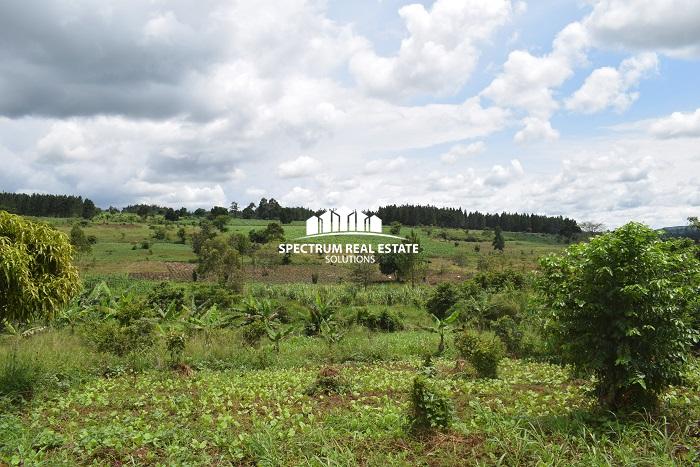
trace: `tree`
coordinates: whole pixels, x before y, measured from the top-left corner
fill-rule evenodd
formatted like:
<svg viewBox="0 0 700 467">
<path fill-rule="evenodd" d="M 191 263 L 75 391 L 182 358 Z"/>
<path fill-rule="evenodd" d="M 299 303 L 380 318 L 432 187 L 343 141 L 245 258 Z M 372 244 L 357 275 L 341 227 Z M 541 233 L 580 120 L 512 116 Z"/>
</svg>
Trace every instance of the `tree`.
<svg viewBox="0 0 700 467">
<path fill-rule="evenodd" d="M 688 220 L 691 226 L 696 227 L 694 228 L 700 229 L 700 219 L 697 218 L 699 217 L 689 217 Z"/>
<path fill-rule="evenodd" d="M 401 223 L 397 221 L 395 221 L 390 224 L 390 234 L 395 235 L 399 235 L 401 231 L 401 227 L 402 227 Z"/>
<path fill-rule="evenodd" d="M 378 260 L 379 268 L 382 274 L 389 275 L 396 273 L 398 269 L 397 262 L 397 253 L 382 253 L 377 256 Z M 398 275 L 396 278 L 398 279 Z"/>
<path fill-rule="evenodd" d="M 350 278 L 352 282 L 361 286 L 365 289 L 371 283 L 373 278 L 373 274 L 375 270 L 373 264 L 369 262 L 359 262 L 354 264 L 352 268 Z"/>
<path fill-rule="evenodd" d="M 637 405 L 654 408 L 659 393 L 681 376 L 687 353 L 697 334 L 690 325 L 693 302 L 700 291 L 700 262 L 694 255 L 696 249 L 679 240 L 663 241 L 659 233 L 641 224 L 630 223 L 612 232 L 594 237 L 590 242 L 570 246 L 562 256 L 549 255 L 541 260 L 541 277 L 537 283 L 545 304 L 551 311 L 549 327 L 564 361 L 596 375 L 598 396 L 601 404 L 611 409 Z"/>
<path fill-rule="evenodd" d="M 419 237 L 412 229 L 410 233 L 402 243 L 407 244 L 417 244 L 419 253 L 400 253 L 396 255 L 397 276 L 403 280 L 410 280 L 412 286 L 414 286 L 417 278 L 424 265 L 424 260 Z"/>
<path fill-rule="evenodd" d="M 184 244 L 186 243 L 186 231 L 184 227 L 180 227 L 177 232 L 178 240 L 179 238 L 179 243 Z"/>
<path fill-rule="evenodd" d="M 212 223 L 216 228 L 222 232 L 226 232 L 226 226 L 229 219 L 229 215 L 218 215 L 213 219 Z"/>
<path fill-rule="evenodd" d="M 73 226 L 70 232 L 70 244 L 74 247 L 77 252 L 82 253 L 89 253 L 91 250 L 91 245 L 82 228 L 76 222 Z"/>
<path fill-rule="evenodd" d="M 203 245 L 206 241 L 211 239 L 215 237 L 216 233 L 213 231 L 211 223 L 203 219 L 200 225 L 200 230 L 192 234 L 192 248 L 194 253 L 198 255 L 200 254 Z"/>
<path fill-rule="evenodd" d="M 216 237 L 205 241 L 198 256 L 198 274 L 205 275 L 211 275 L 218 279 L 221 284 L 238 287 L 240 284 L 240 279 L 241 265 L 239 253 L 223 237 Z"/>
<path fill-rule="evenodd" d="M 505 247 L 505 241 L 500 227 L 498 225 L 495 229 L 494 238 L 492 242 L 492 243 L 494 250 L 496 250 L 503 251 Z"/>
<path fill-rule="evenodd" d="M 82 209 L 81 216 L 86 219 L 90 219 L 97 214 L 97 209 L 93 201 L 87 198 L 85 198 Z"/>
<path fill-rule="evenodd" d="M 591 221 L 583 221 L 580 225 L 582 232 L 590 234 L 596 234 L 603 233 L 606 229 L 605 225 L 602 223 Z"/>
<path fill-rule="evenodd" d="M 77 269 L 71 264 L 72 248 L 66 236 L 47 225 L 29 221 L 0 210 L 0 321 L 4 320 L 26 322 L 36 317 L 52 318 L 57 310 L 66 305 L 80 291 L 80 283 Z"/>
<path fill-rule="evenodd" d="M 441 319 L 445 318 L 449 310 L 456 304 L 460 297 L 456 286 L 446 282 L 438 285 L 432 292 L 426 303 L 426 307 L 429 313 Z"/>
<path fill-rule="evenodd" d="M 234 202 L 231 203 L 229 210 L 230 215 L 235 218 L 238 217 L 239 213 L 239 207 L 238 203 L 234 201 Z"/>
</svg>

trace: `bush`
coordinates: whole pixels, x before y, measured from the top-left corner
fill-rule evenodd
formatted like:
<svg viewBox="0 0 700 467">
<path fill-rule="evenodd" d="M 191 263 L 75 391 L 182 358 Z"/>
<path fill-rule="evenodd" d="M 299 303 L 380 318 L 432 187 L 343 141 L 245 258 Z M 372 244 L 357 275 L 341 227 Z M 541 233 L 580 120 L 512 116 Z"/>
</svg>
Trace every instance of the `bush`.
<svg viewBox="0 0 700 467">
<path fill-rule="evenodd" d="M 347 385 L 341 378 L 338 370 L 331 367 L 324 367 L 319 372 L 315 381 L 305 392 L 306 395 L 312 396 L 321 394 L 326 395 L 343 393 L 347 389 Z"/>
<path fill-rule="evenodd" d="M 385 308 L 379 312 L 369 310 L 366 308 L 362 308 L 357 311 L 356 320 L 357 324 L 364 326 L 373 331 L 394 332 L 399 331 L 404 329 L 404 319 L 401 314 L 389 308 Z"/>
<path fill-rule="evenodd" d="M 267 335 L 267 327 L 265 323 L 261 320 L 256 320 L 242 327 L 242 338 L 246 344 L 252 347 L 256 347 L 260 344 L 261 339 Z"/>
<path fill-rule="evenodd" d="M 452 401 L 449 392 L 436 380 L 423 374 L 414 377 L 411 393 L 411 412 L 410 416 L 411 424 L 411 428 L 415 430 L 429 430 L 449 427 L 454 417 L 454 411 Z"/>
<path fill-rule="evenodd" d="M 41 375 L 41 368 L 35 361 L 28 361 L 19 357 L 16 351 L 12 351 L 0 370 L 0 398 L 6 398 L 15 403 L 21 402 L 31 399 L 40 383 Z"/>
<path fill-rule="evenodd" d="M 0 323 L 4 320 L 24 322 L 38 316 L 51 318 L 57 310 L 66 305 L 80 291 L 80 281 L 77 269 L 71 264 L 72 248 L 66 236 L 47 225 L 28 221 L 18 216 L 0 210 Z"/>
<path fill-rule="evenodd" d="M 551 310 L 552 333 L 564 360 L 579 369 L 596 375 L 599 400 L 602 405 L 613 410 L 623 408 L 655 408 L 658 394 L 668 386 L 679 380 L 690 348 L 698 333 L 689 326 L 693 303 L 700 289 L 700 262 L 695 256 L 695 248 L 681 245 L 678 241 L 663 241 L 657 232 L 641 224 L 630 223 L 612 232 L 594 237 L 589 242 L 569 246 L 564 255 L 544 257 L 541 261 L 542 275 L 537 284 L 545 303 Z"/>
<path fill-rule="evenodd" d="M 460 355 L 468 361 L 475 369 L 479 377 L 486 378 L 496 378 L 498 365 L 505 355 L 506 348 L 500 338 L 494 333 L 490 331 L 479 331 L 468 329 L 458 335 L 455 339 L 455 345 Z"/>
<path fill-rule="evenodd" d="M 444 319 L 447 315 L 449 310 L 459 299 L 459 293 L 456 287 L 449 283 L 440 283 L 433 291 L 426 303 L 426 307 L 429 313 L 436 316 L 440 319 Z"/>
<path fill-rule="evenodd" d="M 142 318 L 125 324 L 121 324 L 117 321 L 113 320 L 107 320 L 92 326 L 86 338 L 99 352 L 110 353 L 121 356 L 142 351 L 152 347 L 155 342 L 155 326 L 148 318 Z"/>
</svg>

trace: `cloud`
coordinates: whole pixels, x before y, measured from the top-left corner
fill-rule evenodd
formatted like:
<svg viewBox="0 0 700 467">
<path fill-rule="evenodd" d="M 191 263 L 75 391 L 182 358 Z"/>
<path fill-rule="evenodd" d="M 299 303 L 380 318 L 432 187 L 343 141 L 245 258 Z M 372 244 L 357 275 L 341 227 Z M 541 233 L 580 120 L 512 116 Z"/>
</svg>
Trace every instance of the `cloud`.
<svg viewBox="0 0 700 467">
<path fill-rule="evenodd" d="M 642 50 L 662 52 L 670 56 L 681 57 L 700 57 L 700 3 L 695 0 L 646 0 L 633 2 L 626 0 L 592 0 L 593 10 L 583 22 L 597 44 L 609 47 L 619 47 L 630 50 Z"/>
<path fill-rule="evenodd" d="M 480 94 L 500 106 L 518 109 L 527 113 L 529 120 L 522 120 L 526 128 L 518 134 L 521 141 L 537 137 L 552 138 L 555 134 L 548 121 L 550 117 L 559 107 L 553 92 L 574 74 L 573 67 L 586 62 L 585 52 L 588 47 L 588 35 L 579 22 L 569 24 L 557 34 L 552 44 L 552 51 L 548 54 L 536 56 L 525 50 L 517 50 L 510 52 L 502 70 L 490 84 Z"/>
<path fill-rule="evenodd" d="M 395 172 L 405 167 L 407 160 L 403 157 L 400 156 L 392 159 L 387 159 L 371 160 L 365 164 L 364 173 L 371 174 L 387 171 Z"/>
<path fill-rule="evenodd" d="M 517 177 L 522 176 L 524 172 L 522 165 L 517 159 L 513 159 L 509 167 L 505 167 L 498 165 L 493 166 L 490 172 L 483 181 L 487 185 L 497 187 L 503 187 Z"/>
<path fill-rule="evenodd" d="M 657 70 L 658 60 L 655 53 L 643 53 L 624 60 L 617 69 L 609 67 L 598 68 L 591 73 L 583 84 L 566 102 L 566 109 L 588 114 L 599 112 L 608 108 L 612 108 L 619 112 L 625 111 L 639 96 L 639 92 L 630 92 L 630 88 L 635 88 L 644 77 Z"/>
<path fill-rule="evenodd" d="M 307 156 L 300 156 L 293 160 L 285 162 L 279 165 L 277 172 L 280 177 L 285 178 L 295 178 L 311 176 L 319 170 L 319 162 L 314 158 Z"/>
<path fill-rule="evenodd" d="M 477 45 L 489 39 L 496 29 L 506 23 L 512 15 L 511 0 L 492 0 L 488 1 L 474 0 L 437 0 L 428 10 L 421 4 L 409 4 L 398 10 L 409 34 L 401 42 L 400 48 L 396 55 L 385 57 L 378 55 L 368 44 L 354 55 L 350 61 L 350 70 L 360 87 L 371 95 L 392 99 L 402 98 L 416 94 L 452 94 L 458 91 L 471 75 L 479 57 Z"/>
<path fill-rule="evenodd" d="M 691 138 L 696 137 L 700 137 L 700 108 L 692 112 L 685 113 L 681 112 L 675 112 L 668 116 L 651 121 L 648 125 L 648 131 L 656 137 L 666 139 L 687 137 Z"/>
<path fill-rule="evenodd" d="M 514 137 L 514 141 L 518 143 L 524 143 L 543 140 L 556 140 L 559 136 L 559 132 L 551 127 L 551 123 L 547 120 L 543 120 L 536 117 L 527 117 L 522 120 L 524 125 L 522 129 L 517 132 Z"/>
<path fill-rule="evenodd" d="M 466 145 L 456 145 L 451 147 L 448 152 L 445 153 L 440 156 L 441 161 L 448 164 L 452 164 L 461 158 L 467 157 L 473 155 L 483 152 L 487 146 L 482 142 L 477 142 Z"/>
</svg>

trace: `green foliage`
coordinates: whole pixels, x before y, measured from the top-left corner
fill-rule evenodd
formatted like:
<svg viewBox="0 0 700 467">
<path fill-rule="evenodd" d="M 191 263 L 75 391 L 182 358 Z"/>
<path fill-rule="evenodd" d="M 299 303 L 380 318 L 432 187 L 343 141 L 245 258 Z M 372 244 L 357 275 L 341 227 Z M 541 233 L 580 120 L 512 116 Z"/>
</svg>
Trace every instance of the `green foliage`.
<svg viewBox="0 0 700 467">
<path fill-rule="evenodd" d="M 494 250 L 498 250 L 502 252 L 504 250 L 505 246 L 505 240 L 502 234 L 502 232 L 500 226 L 496 226 L 494 233 L 494 238 L 492 242 L 492 243 Z"/>
<path fill-rule="evenodd" d="M 166 348 L 168 352 L 171 364 L 176 365 L 182 362 L 182 358 L 185 348 L 186 340 L 186 336 L 184 332 L 172 330 L 168 333 L 165 340 L 166 344 Z"/>
<path fill-rule="evenodd" d="M 454 417 L 454 410 L 452 400 L 448 391 L 442 386 L 438 380 L 421 374 L 414 378 L 411 390 L 411 411 L 410 416 L 411 426 L 412 430 L 421 431 L 439 429 L 447 429 L 451 424 Z"/>
<path fill-rule="evenodd" d="M 431 294 L 426 303 L 426 308 L 429 313 L 441 319 L 446 317 L 450 308 L 452 308 L 459 299 L 459 292 L 456 286 L 450 283 L 442 283 L 433 289 Z"/>
<path fill-rule="evenodd" d="M 65 235 L 46 225 L 32 222 L 0 210 L 0 321 L 6 320 L 26 322 L 35 317 L 53 317 L 57 310 L 66 305 L 79 292 L 80 286 L 78 271 L 71 263 L 72 249 Z"/>
<path fill-rule="evenodd" d="M 452 329 L 451 324 L 455 322 L 459 316 L 459 312 L 454 312 L 446 318 L 442 319 L 434 315 L 432 315 L 434 322 L 433 326 L 422 326 L 421 328 L 427 331 L 438 334 L 440 338 L 437 353 L 438 356 L 443 354 L 445 349 L 445 335 Z"/>
<path fill-rule="evenodd" d="M 216 228 L 222 232 L 223 232 L 227 231 L 226 226 L 229 220 L 229 216 L 226 214 L 220 214 L 222 215 L 217 215 L 212 221 L 212 223 Z"/>
<path fill-rule="evenodd" d="M 306 333 L 311 336 L 320 335 L 323 323 L 333 320 L 336 312 L 336 306 L 332 298 L 328 297 L 325 293 L 316 292 L 313 302 L 309 305 L 309 313 L 308 320 L 306 324 Z"/>
<path fill-rule="evenodd" d="M 461 357 L 465 358 L 475 369 L 479 377 L 486 378 L 496 378 L 499 363 L 505 356 L 506 347 L 499 337 L 494 333 L 490 331 L 479 331 L 470 329 L 466 329 L 455 337 L 455 345 Z"/>
<path fill-rule="evenodd" d="M 690 345 L 698 335 L 689 325 L 689 314 L 700 289 L 700 263 L 695 256 L 693 248 L 686 247 L 677 241 L 662 241 L 657 232 L 641 224 L 630 223 L 614 231 L 592 238 L 589 243 L 573 245 L 562 256 L 549 256 L 541 260 L 542 276 L 537 284 L 546 304 L 551 310 L 551 329 L 564 359 L 582 370 L 594 373 L 598 378 L 597 388 L 600 402 L 606 407 L 613 409 L 638 406 L 653 407 L 656 396 L 680 377 Z"/>
<path fill-rule="evenodd" d="M 361 307 L 357 312 L 356 317 L 356 323 L 373 331 L 392 332 L 403 330 L 405 326 L 404 321 L 404 317 L 398 312 L 390 308 L 384 308 L 380 311 L 374 311 L 370 310 L 365 307 Z"/>
<path fill-rule="evenodd" d="M 70 242 L 76 251 L 80 253 L 89 253 L 91 250 L 91 244 L 86 235 L 84 231 L 77 222 L 71 229 L 70 234 Z"/>
<path fill-rule="evenodd" d="M 310 387 L 306 389 L 305 394 L 311 396 L 322 395 L 341 394 L 347 390 L 347 383 L 343 381 L 338 370 L 332 367 L 323 367 L 319 372 L 314 382 Z"/>
<path fill-rule="evenodd" d="M 395 221 L 390 224 L 390 228 L 389 230 L 390 234 L 395 235 L 400 235 L 401 229 L 402 226 L 400 222 L 396 221 Z"/>
<path fill-rule="evenodd" d="M 8 357 L 0 366 L 0 399 L 6 398 L 15 403 L 25 401 L 31 399 L 41 381 L 42 375 L 41 367 L 36 361 L 20 357 L 16 351 L 11 351 Z"/>
<path fill-rule="evenodd" d="M 284 240 L 284 230 L 280 223 L 272 222 L 274 223 L 269 223 L 265 229 L 261 231 L 253 229 L 249 231 L 249 237 L 251 242 L 259 244 L 263 244 L 268 243 L 275 240 L 280 241 Z"/>
<path fill-rule="evenodd" d="M 94 324 L 85 336 L 86 340 L 92 344 L 98 352 L 109 353 L 119 356 L 123 356 L 128 354 L 141 352 L 152 347 L 155 343 L 155 324 L 149 319 L 145 318 L 141 318 L 125 323 L 120 323 L 119 321 L 110 319 Z"/>
<path fill-rule="evenodd" d="M 198 256 L 198 266 L 197 270 L 199 274 L 212 276 L 218 280 L 220 284 L 229 286 L 238 289 L 242 288 L 241 275 L 241 264 L 239 252 L 233 248 L 227 240 L 221 237 L 217 237 L 205 241 Z"/>
</svg>

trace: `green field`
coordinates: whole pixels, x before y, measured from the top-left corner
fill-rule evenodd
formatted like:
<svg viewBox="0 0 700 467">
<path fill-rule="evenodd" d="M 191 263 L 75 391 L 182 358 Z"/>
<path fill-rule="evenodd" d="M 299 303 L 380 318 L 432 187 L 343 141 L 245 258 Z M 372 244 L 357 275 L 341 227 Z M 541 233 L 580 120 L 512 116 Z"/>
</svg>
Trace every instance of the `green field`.
<svg viewBox="0 0 700 467">
<path fill-rule="evenodd" d="M 554 236 L 505 232 L 505 252 L 493 252 L 492 232 L 416 227 L 426 262 L 425 278 L 414 285 L 375 273 L 371 284 L 364 286 L 351 278 L 352 266 L 327 264 L 318 255 L 295 255 L 284 265 L 274 243 L 242 256 L 242 283 L 231 285 L 208 278 L 192 281 L 198 257 L 192 251 L 191 236 L 198 228 L 191 219 L 169 224 L 153 218 L 150 225 L 129 215 L 118 222 L 84 222 L 84 233 L 95 238 L 91 252 L 76 256 L 84 291 L 52 319 L 6 325 L 0 336 L 0 465 L 306 465 L 310 466 L 601 465 L 698 465 L 700 458 L 700 359 L 691 355 L 681 377 L 659 394 L 658 406 L 650 411 L 610 411 L 602 407 L 594 390 L 598 380 L 565 364 L 549 336 L 550 317 L 535 286 L 533 272 L 543 254 L 561 252 L 567 245 Z M 497 362 L 488 375 L 461 341 L 472 333 L 497 340 L 503 348 L 475 346 Z M 267 227 L 267 221 L 231 219 L 221 237 Z M 417 424 L 419 408 L 427 404 L 432 417 L 446 416 L 447 422 L 426 428 Z M 43 219 L 67 234 L 78 219 Z M 284 225 L 286 242 L 304 234 L 303 224 Z M 176 242 L 179 227 L 186 228 L 187 242 Z M 440 324 L 428 311 L 452 316 Z M 165 228 L 166 239 L 154 240 L 157 228 Z M 427 381 L 423 394 L 416 391 L 420 381 Z M 444 351 L 440 350 L 440 331 L 444 337 Z"/>
</svg>

